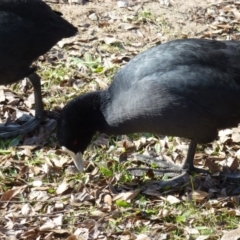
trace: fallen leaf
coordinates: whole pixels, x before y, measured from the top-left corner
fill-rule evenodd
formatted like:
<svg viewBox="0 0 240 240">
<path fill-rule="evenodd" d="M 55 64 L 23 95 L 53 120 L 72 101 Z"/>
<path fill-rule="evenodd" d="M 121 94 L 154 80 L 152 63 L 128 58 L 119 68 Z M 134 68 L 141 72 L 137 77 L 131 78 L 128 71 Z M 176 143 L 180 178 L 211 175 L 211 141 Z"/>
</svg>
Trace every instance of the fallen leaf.
<svg viewBox="0 0 240 240">
<path fill-rule="evenodd" d="M 110 206 L 112 206 L 112 199 L 111 195 L 108 194 L 104 196 L 104 202 Z"/>
<path fill-rule="evenodd" d="M 141 189 L 136 189 L 136 190 L 125 192 L 123 192 L 117 195 L 113 198 L 113 201 L 119 200 L 123 200 L 127 201 L 128 200 L 132 200 L 140 193 Z"/>
<path fill-rule="evenodd" d="M 170 204 L 176 204 L 181 202 L 179 199 L 171 195 L 168 195 L 166 199 Z"/>
<path fill-rule="evenodd" d="M 210 194 L 204 191 L 199 190 L 195 190 L 191 192 L 190 195 L 192 199 L 198 202 L 200 202 L 204 200 L 204 199 Z"/>
<path fill-rule="evenodd" d="M 56 191 L 57 194 L 61 194 L 67 190 L 69 186 L 69 184 L 68 184 L 66 179 L 64 179 L 60 185 L 58 187 Z"/>
<path fill-rule="evenodd" d="M 225 234 L 221 237 L 221 240 L 236 240 L 240 239 L 240 228 L 238 228 L 233 230 L 223 233 Z"/>
<path fill-rule="evenodd" d="M 14 188 L 3 193 L 3 195 L 2 195 L 0 200 L 0 204 L 4 204 L 5 208 L 9 202 L 10 201 L 20 193 L 28 186 L 26 185 L 24 185 L 20 187 L 14 187 Z"/>
</svg>

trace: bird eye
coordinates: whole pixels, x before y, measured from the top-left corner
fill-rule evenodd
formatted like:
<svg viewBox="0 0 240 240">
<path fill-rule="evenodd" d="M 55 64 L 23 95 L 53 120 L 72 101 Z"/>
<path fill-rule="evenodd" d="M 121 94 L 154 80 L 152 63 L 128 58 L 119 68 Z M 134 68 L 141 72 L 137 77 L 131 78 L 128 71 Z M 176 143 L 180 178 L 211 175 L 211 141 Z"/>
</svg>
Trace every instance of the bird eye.
<svg viewBox="0 0 240 240">
<path fill-rule="evenodd" d="M 73 141 L 73 146 L 76 146 L 78 143 L 78 141 L 76 140 Z"/>
</svg>

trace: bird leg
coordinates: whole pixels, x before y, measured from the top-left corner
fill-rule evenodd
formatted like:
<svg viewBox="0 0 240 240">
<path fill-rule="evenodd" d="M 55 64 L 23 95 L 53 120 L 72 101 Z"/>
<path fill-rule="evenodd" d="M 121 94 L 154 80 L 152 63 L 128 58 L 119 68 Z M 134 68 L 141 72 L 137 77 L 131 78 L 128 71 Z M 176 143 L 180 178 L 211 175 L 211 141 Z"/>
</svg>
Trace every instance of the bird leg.
<svg viewBox="0 0 240 240">
<path fill-rule="evenodd" d="M 142 176 L 143 174 L 144 173 L 148 173 L 150 169 L 151 170 L 155 176 L 161 176 L 166 175 L 173 178 L 168 180 L 154 181 L 150 181 L 148 182 L 154 183 L 155 186 L 160 189 L 167 187 L 173 188 L 178 187 L 187 183 L 188 180 L 190 179 L 189 174 L 196 172 L 207 173 L 209 173 L 209 171 L 202 169 L 196 168 L 193 163 L 195 153 L 197 145 L 196 141 L 192 139 L 190 143 L 188 151 L 187 156 L 182 166 L 183 167 L 180 167 L 171 163 L 167 163 L 166 161 L 160 160 L 153 160 L 146 156 L 142 156 L 142 155 L 137 157 L 138 159 L 139 157 L 140 161 L 148 162 L 153 162 L 159 167 L 157 168 L 152 169 L 146 168 L 129 168 L 128 171 L 133 175 L 138 176 Z"/>
<path fill-rule="evenodd" d="M 197 143 L 196 141 L 192 139 L 189 146 L 186 159 L 185 160 L 182 166 L 182 167 L 171 163 L 164 160 L 159 160 L 152 157 L 141 155 L 136 156 L 137 160 L 141 161 L 148 164 L 154 164 L 158 167 L 156 169 L 152 169 L 155 171 L 153 172 L 159 172 L 159 176 L 161 171 L 163 173 L 174 173 L 187 172 L 191 173 L 196 172 L 203 173 L 207 173 L 209 172 L 203 169 L 196 168 L 193 163 L 194 157 L 196 151 Z M 137 170 L 137 168 L 130 168 L 130 171 Z"/>
<path fill-rule="evenodd" d="M 32 131 L 40 124 L 43 119 L 44 115 L 42 98 L 41 93 L 41 80 L 39 76 L 35 73 L 34 73 L 29 76 L 28 77 L 32 84 L 34 88 L 35 108 L 35 118 L 31 119 L 22 125 L 18 125 L 8 124 L 11 126 L 5 125 L 0 125 L 0 138 L 8 138 L 23 134 L 25 134 Z"/>
<path fill-rule="evenodd" d="M 194 157 L 196 150 L 197 146 L 197 142 L 196 141 L 192 139 L 189 146 L 187 156 L 182 166 L 182 169 L 188 171 L 190 173 L 196 172 L 199 173 L 208 173 L 208 171 L 203 169 L 197 168 L 195 167 L 193 163 L 194 159 Z"/>
<path fill-rule="evenodd" d="M 44 109 L 42 100 L 41 89 L 41 80 L 38 74 L 34 73 L 28 77 L 32 84 L 34 88 L 35 107 L 35 118 L 41 121 L 42 121 L 44 116 L 43 111 Z"/>
</svg>

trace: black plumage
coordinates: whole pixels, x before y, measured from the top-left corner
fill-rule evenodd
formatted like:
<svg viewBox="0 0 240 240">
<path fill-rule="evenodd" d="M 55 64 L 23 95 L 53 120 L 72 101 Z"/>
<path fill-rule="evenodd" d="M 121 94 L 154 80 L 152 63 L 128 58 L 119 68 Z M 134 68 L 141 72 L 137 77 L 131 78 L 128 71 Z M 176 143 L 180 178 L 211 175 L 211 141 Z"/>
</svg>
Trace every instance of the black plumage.
<svg viewBox="0 0 240 240">
<path fill-rule="evenodd" d="M 77 28 L 61 17 L 59 13 L 52 10 L 46 3 L 41 0 L 1 0 L 0 3 L 0 85 L 9 84 L 13 83 L 28 76 L 34 87 L 36 111 L 35 119 L 32 122 L 18 128 L 1 126 L 0 131 L 0 137 L 7 137 L 28 131 L 38 125 L 43 116 L 43 107 L 41 95 L 40 77 L 35 72 L 35 68 L 30 65 L 41 55 L 45 54 L 49 50 L 59 41 L 63 38 L 71 37 L 77 33 Z"/>
<path fill-rule="evenodd" d="M 93 136 L 97 131 L 109 134 L 127 134 L 137 132 L 149 132 L 164 135 L 183 137 L 191 140 L 188 154 L 182 169 L 194 171 L 193 160 L 197 144 L 208 143 L 216 139 L 218 134 L 218 130 L 237 126 L 240 121 L 240 41 L 218 41 L 202 39 L 185 39 L 173 41 L 159 45 L 137 55 L 128 64 L 115 74 L 113 81 L 107 90 L 83 94 L 68 103 L 62 110 L 58 124 L 58 137 L 60 145 L 67 149 L 74 158 L 77 167 L 82 170 L 82 154 L 86 149 Z"/>
</svg>

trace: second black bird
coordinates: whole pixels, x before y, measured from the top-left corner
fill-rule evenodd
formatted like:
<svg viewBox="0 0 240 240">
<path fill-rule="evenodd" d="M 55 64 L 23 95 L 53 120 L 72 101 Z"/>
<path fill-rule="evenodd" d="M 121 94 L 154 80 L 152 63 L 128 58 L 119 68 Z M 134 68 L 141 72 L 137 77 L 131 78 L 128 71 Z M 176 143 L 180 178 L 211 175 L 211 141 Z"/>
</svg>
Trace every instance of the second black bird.
<svg viewBox="0 0 240 240">
<path fill-rule="evenodd" d="M 79 170 L 83 171 L 82 156 L 93 136 L 97 131 L 109 134 L 126 134 L 138 132 L 147 132 L 186 138 L 191 140 L 187 157 L 183 165 L 183 169 L 191 171 L 195 169 L 193 163 L 194 156 L 197 144 L 208 143 L 216 139 L 218 135 L 218 130 L 237 126 L 240 120 L 240 41 L 219 41 L 200 39 L 185 39 L 172 41 L 152 48 L 137 55 L 117 73 L 108 89 L 81 95 L 68 103 L 62 110 L 58 124 L 58 137 L 60 145 L 72 155 L 75 163 Z"/>
</svg>

